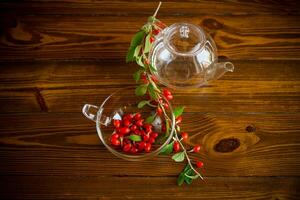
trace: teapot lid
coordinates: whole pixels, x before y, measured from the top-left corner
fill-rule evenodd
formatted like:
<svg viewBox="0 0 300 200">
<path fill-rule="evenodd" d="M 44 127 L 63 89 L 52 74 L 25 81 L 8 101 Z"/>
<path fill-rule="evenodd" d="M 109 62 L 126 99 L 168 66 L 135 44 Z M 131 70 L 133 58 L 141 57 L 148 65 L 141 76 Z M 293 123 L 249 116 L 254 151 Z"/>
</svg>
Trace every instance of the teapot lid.
<svg viewBox="0 0 300 200">
<path fill-rule="evenodd" d="M 186 23 L 176 23 L 164 30 L 163 42 L 169 50 L 175 54 L 183 56 L 193 55 L 204 47 L 206 39 L 205 33 L 201 27 L 192 24 Z"/>
</svg>

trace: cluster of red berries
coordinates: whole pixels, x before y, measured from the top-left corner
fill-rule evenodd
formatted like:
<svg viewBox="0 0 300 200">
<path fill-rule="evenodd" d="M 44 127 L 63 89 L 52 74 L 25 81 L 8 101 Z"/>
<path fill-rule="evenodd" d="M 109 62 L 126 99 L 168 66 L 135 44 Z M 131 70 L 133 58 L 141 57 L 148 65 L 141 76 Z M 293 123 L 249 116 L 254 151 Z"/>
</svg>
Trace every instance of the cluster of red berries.
<svg viewBox="0 0 300 200">
<path fill-rule="evenodd" d="M 145 123 L 140 113 L 136 113 L 134 114 L 125 114 L 121 120 L 114 120 L 113 124 L 115 129 L 110 139 L 111 144 L 116 147 L 121 148 L 123 152 L 130 153 L 134 154 L 140 152 L 150 152 L 153 144 L 158 136 L 158 133 L 153 131 L 153 127 L 151 124 Z M 133 139 L 129 136 L 134 136 L 135 139 Z"/>
</svg>

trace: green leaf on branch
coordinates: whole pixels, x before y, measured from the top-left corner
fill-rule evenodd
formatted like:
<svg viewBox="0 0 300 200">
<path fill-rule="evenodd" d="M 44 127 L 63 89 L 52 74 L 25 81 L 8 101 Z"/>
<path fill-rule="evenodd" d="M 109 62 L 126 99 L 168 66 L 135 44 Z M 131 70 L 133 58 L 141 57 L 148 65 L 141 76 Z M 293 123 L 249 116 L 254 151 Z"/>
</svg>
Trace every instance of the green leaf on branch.
<svg viewBox="0 0 300 200">
<path fill-rule="evenodd" d="M 140 51 L 142 47 L 142 45 L 138 45 L 135 49 L 133 57 L 136 58 L 139 56 Z"/>
<path fill-rule="evenodd" d="M 136 63 L 140 66 L 144 68 L 145 68 L 145 64 L 144 66 L 142 55 L 141 57 L 136 58 Z"/>
<path fill-rule="evenodd" d="M 165 155 L 171 154 L 173 151 L 173 147 L 174 141 L 170 143 L 163 147 L 163 148 L 160 152 L 160 154 Z"/>
<path fill-rule="evenodd" d="M 141 100 L 138 104 L 138 108 L 142 108 L 143 107 L 147 104 L 149 103 L 149 101 L 143 100 L 142 102 Z"/>
<path fill-rule="evenodd" d="M 183 112 L 185 107 L 183 106 L 178 106 L 180 107 L 176 107 L 173 112 L 175 116 L 176 117 L 180 116 Z"/>
<path fill-rule="evenodd" d="M 138 96 L 144 96 L 142 95 L 146 94 L 148 85 L 146 84 L 141 84 L 143 85 L 139 85 L 135 90 L 135 94 Z"/>
<path fill-rule="evenodd" d="M 127 137 L 127 138 L 133 141 L 137 142 L 142 141 L 142 139 L 140 135 L 133 134 Z"/>
<path fill-rule="evenodd" d="M 152 84 L 150 84 L 149 87 L 149 94 L 152 99 L 156 100 L 157 98 L 155 91 L 155 90 Z"/>
<path fill-rule="evenodd" d="M 148 34 L 145 39 L 145 44 L 143 52 L 146 53 L 148 53 L 150 51 L 151 45 L 150 39 L 151 35 L 152 34 Z"/>
<path fill-rule="evenodd" d="M 176 162 L 180 162 L 184 161 L 185 157 L 185 156 L 184 152 L 179 152 L 175 154 L 172 156 L 172 159 Z"/>
<path fill-rule="evenodd" d="M 184 183 L 185 177 L 184 173 L 180 173 L 177 180 L 177 185 L 180 186 Z"/>
<path fill-rule="evenodd" d="M 186 177 L 185 174 L 187 171 L 191 169 L 189 164 L 187 164 L 183 170 L 179 175 L 177 181 L 178 186 L 181 186 L 184 182 Z"/>
<path fill-rule="evenodd" d="M 147 117 L 145 121 L 147 123 L 152 123 L 154 120 L 156 116 L 154 115 Z"/>
<path fill-rule="evenodd" d="M 156 67 L 155 69 L 151 63 L 149 66 L 151 71 L 153 72 L 157 72 Z"/>
<path fill-rule="evenodd" d="M 139 70 L 135 72 L 133 76 L 133 77 L 136 82 L 136 83 L 140 80 L 141 74 L 143 71 L 141 70 Z"/>
<path fill-rule="evenodd" d="M 146 33 L 144 31 L 140 31 L 136 33 L 132 39 L 131 42 L 129 49 L 127 53 L 126 60 L 126 62 L 134 61 L 134 55 L 136 47 L 140 44 L 141 44 L 141 43 L 144 38 Z"/>
<path fill-rule="evenodd" d="M 195 174 L 194 170 L 192 170 L 191 168 L 189 169 L 184 173 L 185 177 L 185 179 L 184 179 L 187 184 L 191 184 L 191 182 L 195 179 L 199 177 L 199 176 Z"/>
</svg>

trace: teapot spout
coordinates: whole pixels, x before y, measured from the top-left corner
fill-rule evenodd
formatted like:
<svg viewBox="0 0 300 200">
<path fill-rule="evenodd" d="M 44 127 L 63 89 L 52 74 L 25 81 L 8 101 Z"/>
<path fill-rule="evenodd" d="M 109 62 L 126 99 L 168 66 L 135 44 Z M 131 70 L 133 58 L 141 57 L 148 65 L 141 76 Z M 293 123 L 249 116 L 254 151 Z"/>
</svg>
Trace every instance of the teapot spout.
<svg viewBox="0 0 300 200">
<path fill-rule="evenodd" d="M 219 62 L 221 63 L 216 63 L 212 65 L 211 69 L 207 71 L 207 76 L 206 76 L 208 81 L 210 80 L 214 80 L 218 79 L 223 76 L 226 72 L 233 72 L 234 70 L 234 65 L 230 62 Z"/>
</svg>

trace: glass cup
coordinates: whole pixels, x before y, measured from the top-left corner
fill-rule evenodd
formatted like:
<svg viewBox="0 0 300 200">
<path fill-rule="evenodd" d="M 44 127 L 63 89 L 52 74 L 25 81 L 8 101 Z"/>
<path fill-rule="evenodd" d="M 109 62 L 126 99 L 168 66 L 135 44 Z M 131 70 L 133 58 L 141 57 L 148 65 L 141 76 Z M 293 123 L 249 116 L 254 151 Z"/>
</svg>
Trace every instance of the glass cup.
<svg viewBox="0 0 300 200">
<path fill-rule="evenodd" d="M 115 155 L 123 159 L 131 161 L 136 161 L 148 159 L 154 156 L 159 154 L 163 147 L 167 145 L 173 137 L 175 126 L 175 117 L 173 113 L 172 107 L 167 99 L 164 98 L 164 101 L 169 105 L 169 109 L 166 111 L 167 117 L 171 120 L 169 132 L 167 136 L 161 131 L 162 123 L 165 120 L 163 116 L 156 116 L 154 121 L 152 123 L 155 131 L 159 133 L 159 143 L 152 144 L 152 148 L 150 152 L 146 153 L 147 152 L 139 153 L 135 154 L 125 153 L 120 148 L 116 148 L 110 144 L 110 138 L 114 130 L 113 121 L 115 119 L 120 119 L 124 114 L 141 112 L 143 119 L 147 118 L 151 114 L 152 116 L 155 112 L 155 108 L 148 106 L 144 106 L 141 110 L 137 106 L 140 101 L 145 100 L 145 96 L 141 97 L 135 96 L 135 87 L 127 87 L 122 89 L 118 90 L 110 95 L 104 100 L 100 106 L 98 106 L 87 104 L 84 105 L 82 111 L 85 116 L 96 123 L 96 127 L 98 135 L 101 141 L 108 150 Z"/>
</svg>

